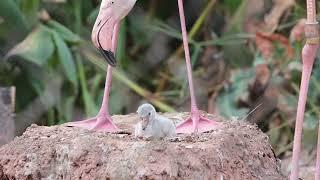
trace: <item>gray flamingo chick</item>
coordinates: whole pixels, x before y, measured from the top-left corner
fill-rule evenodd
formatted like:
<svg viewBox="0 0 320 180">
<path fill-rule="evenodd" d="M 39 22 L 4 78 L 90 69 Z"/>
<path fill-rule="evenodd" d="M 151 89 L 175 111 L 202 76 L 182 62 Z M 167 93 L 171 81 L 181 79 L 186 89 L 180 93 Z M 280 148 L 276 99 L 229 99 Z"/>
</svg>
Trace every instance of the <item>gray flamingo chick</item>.
<svg viewBox="0 0 320 180">
<path fill-rule="evenodd" d="M 138 108 L 137 112 L 141 120 L 138 124 L 135 125 L 135 137 L 159 138 L 172 137 L 176 136 L 176 129 L 174 123 L 169 119 L 165 117 L 158 114 L 157 113 L 154 107 L 150 104 L 147 103 L 142 105 Z"/>
</svg>

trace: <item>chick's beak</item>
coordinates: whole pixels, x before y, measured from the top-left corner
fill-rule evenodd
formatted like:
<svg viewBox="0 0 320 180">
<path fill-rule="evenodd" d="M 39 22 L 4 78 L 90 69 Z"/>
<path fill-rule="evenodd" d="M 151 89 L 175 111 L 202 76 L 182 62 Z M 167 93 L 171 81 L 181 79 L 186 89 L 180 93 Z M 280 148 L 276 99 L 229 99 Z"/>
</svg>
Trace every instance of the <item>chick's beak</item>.
<svg viewBox="0 0 320 180">
<path fill-rule="evenodd" d="M 149 117 L 141 117 L 142 123 L 142 129 L 145 130 L 147 126 L 149 121 L 148 118 Z"/>
</svg>

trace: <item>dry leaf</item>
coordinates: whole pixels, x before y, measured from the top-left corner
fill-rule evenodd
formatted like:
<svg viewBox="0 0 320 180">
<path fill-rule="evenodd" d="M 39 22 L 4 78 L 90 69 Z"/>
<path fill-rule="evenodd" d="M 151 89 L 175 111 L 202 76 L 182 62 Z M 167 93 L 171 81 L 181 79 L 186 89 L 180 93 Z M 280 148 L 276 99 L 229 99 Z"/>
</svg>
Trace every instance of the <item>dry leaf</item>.
<svg viewBox="0 0 320 180">
<path fill-rule="evenodd" d="M 264 59 L 269 59 L 272 55 L 272 53 L 274 48 L 272 42 L 260 33 L 258 33 L 260 32 L 256 33 L 256 37 L 255 39 L 256 45 L 259 51 L 261 51 L 262 55 Z"/>
<path fill-rule="evenodd" d="M 270 35 L 264 33 L 258 32 L 256 34 L 256 44 L 257 48 L 261 51 L 264 58 L 266 59 L 270 58 L 274 49 L 273 41 L 274 42 L 278 42 L 282 45 L 283 45 L 286 50 L 286 53 L 288 58 L 292 58 L 294 54 L 294 51 L 288 39 L 284 36 L 280 34 L 275 33 Z"/>
<path fill-rule="evenodd" d="M 273 5 L 272 9 L 269 14 L 265 16 L 265 20 L 264 32 L 267 33 L 273 33 L 276 29 L 278 26 L 280 19 L 285 12 L 286 11 L 292 7 L 295 3 L 295 0 L 273 0 Z"/>
<path fill-rule="evenodd" d="M 294 42 L 295 41 L 302 41 L 304 38 L 304 31 L 306 20 L 307 19 L 302 19 L 300 20 L 299 20 L 297 24 L 293 27 L 290 33 L 290 41 Z"/>
</svg>

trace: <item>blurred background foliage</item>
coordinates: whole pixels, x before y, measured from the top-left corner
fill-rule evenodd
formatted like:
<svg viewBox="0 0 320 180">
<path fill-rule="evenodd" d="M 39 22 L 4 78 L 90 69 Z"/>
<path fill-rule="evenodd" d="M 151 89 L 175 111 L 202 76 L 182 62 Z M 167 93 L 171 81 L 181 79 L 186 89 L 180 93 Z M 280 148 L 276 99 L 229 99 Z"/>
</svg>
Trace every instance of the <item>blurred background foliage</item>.
<svg viewBox="0 0 320 180">
<path fill-rule="evenodd" d="M 301 68 L 300 53 L 303 46 L 303 19 L 306 15 L 304 0 L 186 0 L 185 4 L 196 90 L 198 102 L 202 110 L 221 115 L 227 119 L 244 120 L 258 124 L 261 129 L 269 135 L 276 154 L 285 157 L 292 147 L 294 121 L 299 87 Z M 102 99 L 106 70 L 106 64 L 98 52 L 92 45 L 90 38 L 91 30 L 98 12 L 99 0 L 0 0 L 0 86 L 17 86 L 16 111 L 16 125 L 18 134 L 32 123 L 48 125 L 59 124 L 92 116 L 96 114 Z M 189 98 L 183 50 L 181 44 L 180 26 L 176 0 L 139 0 L 127 18 L 122 22 L 117 54 L 119 65 L 115 71 L 111 94 L 110 111 L 114 114 L 123 114 L 135 112 L 138 105 L 145 101 L 150 101 L 162 112 L 189 111 Z M 319 62 L 317 60 L 310 87 L 305 123 L 304 140 L 308 150 L 312 150 L 316 142 L 316 132 L 320 110 L 320 75 Z"/>
</svg>

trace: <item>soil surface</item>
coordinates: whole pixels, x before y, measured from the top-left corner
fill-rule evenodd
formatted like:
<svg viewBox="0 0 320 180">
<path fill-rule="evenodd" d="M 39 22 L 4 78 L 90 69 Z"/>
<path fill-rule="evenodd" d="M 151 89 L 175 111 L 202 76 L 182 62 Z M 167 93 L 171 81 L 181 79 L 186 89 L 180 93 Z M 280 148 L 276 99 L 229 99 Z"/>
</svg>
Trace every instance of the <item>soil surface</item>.
<svg viewBox="0 0 320 180">
<path fill-rule="evenodd" d="M 110 134 L 102 132 L 94 132 L 78 128 L 60 126 L 44 127 L 33 125 L 21 136 L 16 138 L 10 143 L 0 147 L 0 179 L 76 179 L 203 179 L 225 180 L 232 179 L 255 179 L 272 180 L 285 179 L 280 170 L 280 162 L 275 156 L 266 136 L 256 127 L 243 122 L 235 121 L 221 121 L 219 128 L 210 132 L 197 135 L 179 135 L 175 138 L 160 140 L 151 140 L 137 139 L 131 134 L 134 124 L 138 122 L 138 117 L 134 114 L 122 116 L 113 116 L 114 122 L 127 133 L 117 134 Z M 186 112 L 177 114 L 164 114 L 176 122 L 187 116 Z"/>
</svg>

